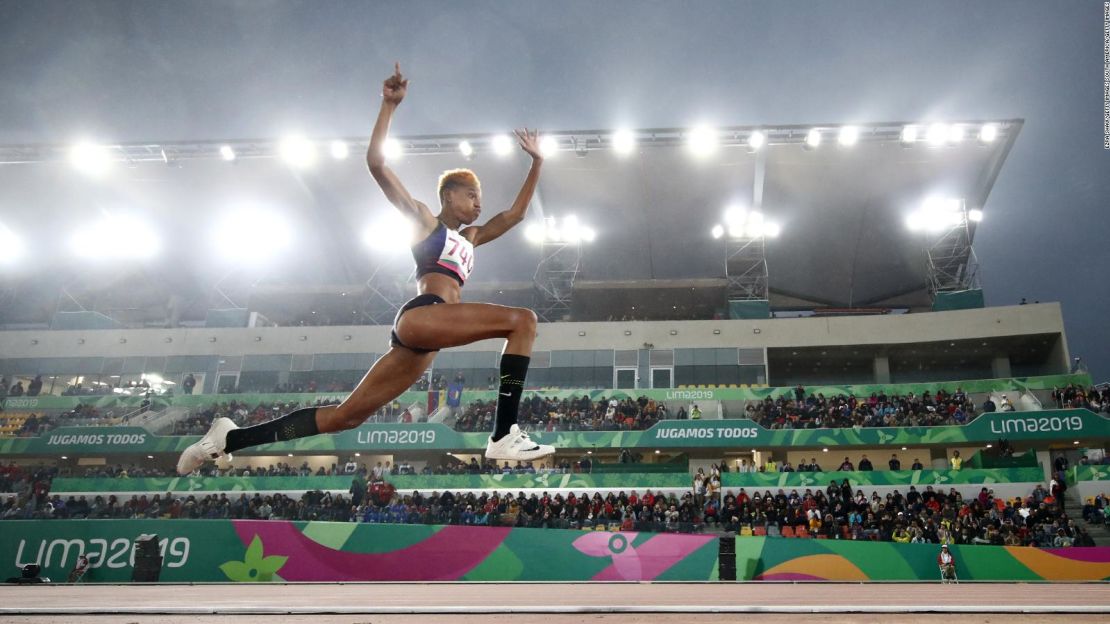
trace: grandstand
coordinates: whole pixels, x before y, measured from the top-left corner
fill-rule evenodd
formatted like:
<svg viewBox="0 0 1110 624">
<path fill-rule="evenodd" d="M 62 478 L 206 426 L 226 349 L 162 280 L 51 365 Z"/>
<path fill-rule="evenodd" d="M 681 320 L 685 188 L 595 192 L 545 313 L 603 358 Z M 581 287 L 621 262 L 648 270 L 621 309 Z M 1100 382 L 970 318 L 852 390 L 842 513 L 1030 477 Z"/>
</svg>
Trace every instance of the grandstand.
<svg viewBox="0 0 1110 624">
<path fill-rule="evenodd" d="M 725 166 L 707 169 L 688 160 L 671 131 L 654 131 L 661 145 L 645 149 L 643 166 L 632 172 L 603 148 L 587 148 L 575 167 L 555 167 L 542 188 L 546 206 L 595 206 L 581 220 L 599 224 L 602 211 L 648 229 L 632 237 L 613 233 L 603 246 L 542 251 L 574 256 L 562 267 L 509 260 L 536 255 L 521 239 L 488 256 L 491 270 L 467 295 L 540 309 L 542 316 L 519 421 L 559 452 L 542 462 L 499 465 L 482 457 L 494 407 L 499 341 L 442 351 L 422 380 L 356 430 L 248 449 L 186 478 L 173 473 L 176 457 L 220 415 L 250 425 L 302 406 L 340 402 L 388 344 L 388 318 L 412 287 L 400 262 L 382 260 L 364 285 L 339 281 L 359 264 L 349 248 L 319 283 L 261 281 L 220 295 L 237 305 L 223 309 L 162 279 L 137 289 L 133 284 L 85 284 L 84 310 L 47 312 L 38 300 L 52 285 L 0 308 L 0 371 L 5 395 L 0 413 L 0 527 L 0 560 L 39 563 L 51 577 L 64 577 L 80 551 L 92 554 L 89 582 L 124 582 L 142 568 L 125 557 L 140 532 L 161 536 L 161 581 L 596 580 L 866 580 L 939 581 L 935 559 L 940 544 L 951 544 L 961 580 L 1102 580 L 1110 578 L 1106 443 L 1110 436 L 1110 392 L 1074 366 L 1057 303 L 984 307 L 971 244 L 991 186 L 1022 126 L 1000 120 L 1001 141 L 928 151 L 904 146 L 894 124 L 875 124 L 856 152 L 807 149 L 797 140 L 800 126 L 775 129 L 776 147 L 763 155 L 742 149 L 750 128 L 734 128 Z M 938 178 L 959 201 L 959 223 L 929 234 L 905 230 L 903 205 L 918 203 Z M 711 233 L 737 193 L 783 225 L 781 236 Z M 424 180 L 456 157 L 434 150 L 435 138 L 413 137 L 403 175 Z M 208 161 L 182 169 L 175 184 L 196 184 L 200 193 L 227 175 Z M 851 241 L 842 252 L 816 263 L 794 262 L 830 239 Z M 698 198 L 682 197 L 662 178 L 665 171 L 697 180 Z M 606 204 L 635 190 L 655 199 L 645 207 Z M 483 179 L 491 189 L 508 184 L 499 171 Z M 256 175 L 267 166 L 262 158 L 242 166 Z M 568 143 L 592 133 L 566 132 Z"/>
</svg>

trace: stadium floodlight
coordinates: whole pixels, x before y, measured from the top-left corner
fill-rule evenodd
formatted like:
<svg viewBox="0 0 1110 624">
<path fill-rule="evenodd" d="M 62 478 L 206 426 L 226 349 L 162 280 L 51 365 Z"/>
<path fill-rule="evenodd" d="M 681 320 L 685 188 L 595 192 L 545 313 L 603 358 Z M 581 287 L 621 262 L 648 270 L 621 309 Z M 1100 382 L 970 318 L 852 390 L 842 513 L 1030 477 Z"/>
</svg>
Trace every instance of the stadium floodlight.
<svg viewBox="0 0 1110 624">
<path fill-rule="evenodd" d="M 495 154 L 499 156 L 506 156 L 512 152 L 512 140 L 506 135 L 498 135 L 493 137 L 491 141 L 492 148 Z"/>
<path fill-rule="evenodd" d="M 763 232 L 765 236 L 771 238 L 775 238 L 779 236 L 781 232 L 781 228 L 779 225 L 772 223 L 768 223 L 764 225 Z"/>
<path fill-rule="evenodd" d="M 743 224 L 739 223 L 730 223 L 728 226 L 728 233 L 729 237 L 734 238 L 743 238 L 746 230 Z"/>
<path fill-rule="evenodd" d="M 350 151 L 347 142 L 342 140 L 332 140 L 329 145 L 329 151 L 332 158 L 336 160 L 345 160 L 349 155 Z"/>
<path fill-rule="evenodd" d="M 390 209 L 386 211 L 374 222 L 369 225 L 363 232 L 362 241 L 373 253 L 398 254 L 407 251 L 412 244 L 414 233 L 413 223 L 398 211 Z"/>
<path fill-rule="evenodd" d="M 219 150 L 220 155 L 223 160 L 228 161 L 234 161 L 236 158 L 236 154 L 233 148 L 229 145 L 222 145 Z"/>
<path fill-rule="evenodd" d="M 559 142 L 554 136 L 545 136 L 540 141 L 540 150 L 542 155 L 546 158 L 556 155 L 559 149 Z"/>
<path fill-rule="evenodd" d="M 943 145 L 946 141 L 948 137 L 948 129 L 946 125 L 942 123 L 934 123 L 929 126 L 926 135 L 926 140 L 930 145 L 935 147 Z"/>
<path fill-rule="evenodd" d="M 919 209 L 908 216 L 906 220 L 906 225 L 910 230 L 931 233 L 939 233 L 964 223 L 965 217 L 963 208 L 963 200 L 954 198 L 930 197 L 924 201 Z M 969 213 L 966 218 L 971 218 Z"/>
<path fill-rule="evenodd" d="M 459 150 L 464 157 L 469 158 L 474 152 L 473 148 L 469 141 L 464 140 L 458 143 Z"/>
<path fill-rule="evenodd" d="M 568 215 L 562 219 L 561 227 L 556 217 L 546 217 L 542 223 L 532 223 L 525 228 L 525 239 L 536 244 L 541 244 L 545 242 L 555 243 L 578 244 L 585 242 L 593 242 L 596 238 L 596 233 L 592 228 L 582 225 L 576 216 Z"/>
<path fill-rule="evenodd" d="M 809 130 L 805 139 L 805 145 L 807 148 L 814 149 L 820 145 L 822 138 L 820 130 L 814 127 L 813 129 Z"/>
<path fill-rule="evenodd" d="M 315 163 L 316 159 L 316 149 L 312 142 L 302 136 L 290 136 L 281 141 L 279 147 L 279 152 L 283 160 L 287 163 L 295 167 L 301 168 L 308 167 Z"/>
<path fill-rule="evenodd" d="M 994 123 L 985 123 L 980 129 L 978 137 L 981 142 L 986 143 L 994 142 L 998 135 L 998 125 Z"/>
<path fill-rule="evenodd" d="M 524 232 L 526 240 L 533 243 L 542 243 L 545 235 L 545 229 L 543 225 L 536 223 L 532 223 L 527 226 Z"/>
<path fill-rule="evenodd" d="M 404 148 L 400 141 L 394 138 L 387 138 L 384 143 L 382 148 L 383 156 L 388 160 L 394 161 L 400 159 L 404 153 Z"/>
<path fill-rule="evenodd" d="M 859 136 L 859 129 L 854 126 L 844 126 L 840 128 L 838 135 L 838 143 L 842 146 L 848 147 L 853 146 L 858 142 Z"/>
<path fill-rule="evenodd" d="M 953 124 L 949 126 L 948 133 L 948 141 L 952 143 L 959 143 L 963 141 L 965 134 L 964 126 L 960 124 Z"/>
<path fill-rule="evenodd" d="M 901 142 L 908 145 L 916 142 L 918 138 L 918 127 L 914 125 L 907 125 L 903 127 L 901 134 Z"/>
<path fill-rule="evenodd" d="M 278 255 L 291 245 L 293 238 L 293 230 L 289 223 L 278 214 L 259 208 L 245 208 L 228 214 L 218 222 L 213 234 L 213 242 L 218 252 L 227 260 L 247 265 L 259 265 Z"/>
<path fill-rule="evenodd" d="M 983 218 L 983 214 L 981 210 L 976 209 L 968 210 L 968 219 L 973 222 L 981 222 Z"/>
<path fill-rule="evenodd" d="M 711 127 L 704 125 L 693 127 L 687 137 L 687 145 L 692 154 L 698 157 L 706 157 L 716 152 L 719 144 L 719 138 L 716 130 Z"/>
<path fill-rule="evenodd" d="M 111 154 L 106 147 L 90 143 L 81 143 L 70 149 L 69 156 L 70 162 L 77 169 L 83 173 L 94 176 L 103 175 L 108 169 L 112 162 Z"/>
<path fill-rule="evenodd" d="M 135 260 L 148 259 L 156 255 L 161 250 L 161 241 L 152 228 L 136 218 L 120 215 L 110 215 L 73 233 L 70 237 L 69 244 L 73 254 L 79 258 L 89 260 L 113 259 L 118 260 Z"/>
<path fill-rule="evenodd" d="M 630 154 L 634 151 L 636 144 L 636 139 L 632 132 L 626 129 L 621 129 L 612 134 L 611 141 L 614 152 L 620 155 L 626 155 Z"/>
<path fill-rule="evenodd" d="M 0 224 L 0 266 L 11 265 L 15 264 L 22 256 L 24 252 L 24 245 L 22 240 L 12 231 L 2 224 Z"/>
<path fill-rule="evenodd" d="M 724 219 L 726 223 L 730 225 L 735 224 L 742 224 L 746 217 L 744 209 L 737 206 L 729 206 L 724 213 Z"/>
<path fill-rule="evenodd" d="M 714 238 L 719 238 L 727 232 L 729 237 L 735 239 L 753 239 L 778 236 L 782 229 L 776 224 L 767 222 L 763 213 L 758 211 L 747 211 L 734 205 L 725 210 L 724 224 L 717 224 L 710 230 Z"/>
<path fill-rule="evenodd" d="M 757 151 L 765 145 L 766 141 L 766 136 L 763 132 L 756 130 L 751 133 L 747 139 L 747 143 L 751 151 Z"/>
<path fill-rule="evenodd" d="M 719 224 L 715 224 L 711 230 L 711 234 L 714 239 L 718 239 L 722 237 L 724 233 L 724 227 Z"/>
</svg>

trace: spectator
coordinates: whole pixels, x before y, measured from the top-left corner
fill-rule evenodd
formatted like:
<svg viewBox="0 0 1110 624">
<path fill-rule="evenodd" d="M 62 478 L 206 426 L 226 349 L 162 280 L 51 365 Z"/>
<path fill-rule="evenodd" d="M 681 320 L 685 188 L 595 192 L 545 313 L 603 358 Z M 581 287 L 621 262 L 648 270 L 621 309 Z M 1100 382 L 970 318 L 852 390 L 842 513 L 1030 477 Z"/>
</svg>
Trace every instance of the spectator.
<svg viewBox="0 0 1110 624">
<path fill-rule="evenodd" d="M 182 385 L 184 392 L 184 394 L 189 395 L 193 394 L 193 391 L 196 385 L 196 380 L 193 374 L 189 372 L 184 379 Z"/>
<path fill-rule="evenodd" d="M 24 395 L 24 389 L 22 381 L 17 381 L 11 388 L 9 392 L 9 396 L 14 397 L 20 397 Z"/>
<path fill-rule="evenodd" d="M 962 467 L 962 463 L 963 461 L 958 450 L 955 450 L 950 460 L 950 465 L 952 470 L 960 470 Z"/>
<path fill-rule="evenodd" d="M 888 462 L 889 469 L 893 471 L 896 470 L 901 470 L 901 465 L 899 460 L 896 454 L 892 454 L 891 458 Z"/>
<path fill-rule="evenodd" d="M 920 462 L 918 458 L 915 458 L 911 467 L 911 470 L 923 470 L 924 468 L 923 464 Z"/>
<path fill-rule="evenodd" d="M 865 453 L 861 459 L 858 468 L 861 471 L 873 471 L 873 465 L 867 457 Z"/>
<path fill-rule="evenodd" d="M 27 395 L 32 397 L 37 396 L 41 393 L 43 383 L 41 375 L 36 375 L 29 384 L 27 391 Z"/>
<path fill-rule="evenodd" d="M 841 464 L 838 469 L 840 471 L 854 471 L 854 466 L 848 457 L 845 457 L 843 462 Z"/>
</svg>

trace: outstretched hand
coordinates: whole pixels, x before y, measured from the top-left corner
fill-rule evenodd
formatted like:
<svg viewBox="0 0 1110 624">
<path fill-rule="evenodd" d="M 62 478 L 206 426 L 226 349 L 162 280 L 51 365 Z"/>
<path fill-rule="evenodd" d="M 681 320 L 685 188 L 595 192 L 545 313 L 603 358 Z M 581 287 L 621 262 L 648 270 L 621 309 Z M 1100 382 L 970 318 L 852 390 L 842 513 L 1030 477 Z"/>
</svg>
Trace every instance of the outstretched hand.
<svg viewBox="0 0 1110 624">
<path fill-rule="evenodd" d="M 394 74 L 385 80 L 383 85 L 382 96 L 384 101 L 396 105 L 402 101 L 407 92 L 408 80 L 403 77 L 399 67 L 399 63 L 395 63 L 395 69 Z"/>
<path fill-rule="evenodd" d="M 519 130 L 514 130 L 514 134 L 518 139 L 521 149 L 530 155 L 535 161 L 543 161 L 543 156 L 540 150 L 538 129 L 534 131 L 530 131 L 526 128 Z"/>
</svg>

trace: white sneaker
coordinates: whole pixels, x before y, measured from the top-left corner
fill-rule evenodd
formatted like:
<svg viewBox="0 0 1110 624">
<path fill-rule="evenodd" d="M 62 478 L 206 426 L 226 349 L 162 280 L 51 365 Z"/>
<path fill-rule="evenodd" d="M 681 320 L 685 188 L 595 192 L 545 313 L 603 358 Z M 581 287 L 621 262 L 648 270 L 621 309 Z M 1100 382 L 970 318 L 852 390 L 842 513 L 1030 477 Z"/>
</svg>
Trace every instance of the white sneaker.
<svg viewBox="0 0 1110 624">
<path fill-rule="evenodd" d="M 187 476 L 203 465 L 205 461 L 225 458 L 229 461 L 232 457 L 224 452 L 228 432 L 239 428 L 233 421 L 225 417 L 221 417 L 214 420 L 208 432 L 197 442 L 186 448 L 181 455 L 177 463 L 177 473 L 182 476 Z"/>
<path fill-rule="evenodd" d="M 497 441 L 493 441 L 491 436 L 488 440 L 485 455 L 486 459 L 528 461 L 533 460 L 555 454 L 554 446 L 538 444 L 532 441 L 528 433 L 521 430 L 515 423 L 511 428 L 509 433 Z"/>
</svg>

